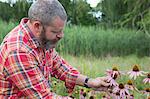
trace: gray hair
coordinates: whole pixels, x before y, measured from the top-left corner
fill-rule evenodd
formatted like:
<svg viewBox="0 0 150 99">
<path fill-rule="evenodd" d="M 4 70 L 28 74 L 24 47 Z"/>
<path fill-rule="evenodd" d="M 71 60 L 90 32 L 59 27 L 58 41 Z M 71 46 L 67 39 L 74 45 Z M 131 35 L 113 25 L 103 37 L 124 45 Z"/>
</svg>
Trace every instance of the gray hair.
<svg viewBox="0 0 150 99">
<path fill-rule="evenodd" d="M 58 0 L 38 0 L 34 3 L 33 3 L 29 9 L 28 14 L 28 16 L 31 21 L 34 20 L 38 20 L 42 22 L 42 24 L 46 25 L 50 25 L 48 24 L 51 23 L 54 18 L 58 16 L 59 17 L 64 21 L 68 20 L 67 19 L 67 15 L 66 12 L 64 8 Z"/>
</svg>

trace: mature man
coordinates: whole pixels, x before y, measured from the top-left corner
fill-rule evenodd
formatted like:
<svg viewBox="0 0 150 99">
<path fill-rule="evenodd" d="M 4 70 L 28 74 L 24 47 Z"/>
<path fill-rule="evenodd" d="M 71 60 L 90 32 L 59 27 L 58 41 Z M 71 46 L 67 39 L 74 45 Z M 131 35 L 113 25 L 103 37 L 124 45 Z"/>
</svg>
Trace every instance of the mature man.
<svg viewBox="0 0 150 99">
<path fill-rule="evenodd" d="M 28 12 L 28 18 L 23 18 L 20 24 L 9 33 L 4 39 L 0 47 L 0 99 L 8 99 L 6 98 L 13 99 L 23 98 L 36 99 L 66 99 L 70 98 L 57 95 L 51 91 L 51 83 L 49 80 L 51 76 L 55 77 L 65 82 L 65 86 L 70 94 L 73 90 L 75 85 L 85 86 L 86 87 L 90 87 L 96 89 L 106 86 L 106 88 L 109 84 L 105 82 L 105 77 L 99 77 L 95 79 L 89 78 L 79 73 L 76 69 L 71 66 L 62 58 L 58 54 L 55 50 L 56 45 L 59 40 L 64 36 L 63 31 L 67 18 L 66 12 L 61 4 L 56 0 L 38 0 L 33 4 L 32 4 Z"/>
</svg>

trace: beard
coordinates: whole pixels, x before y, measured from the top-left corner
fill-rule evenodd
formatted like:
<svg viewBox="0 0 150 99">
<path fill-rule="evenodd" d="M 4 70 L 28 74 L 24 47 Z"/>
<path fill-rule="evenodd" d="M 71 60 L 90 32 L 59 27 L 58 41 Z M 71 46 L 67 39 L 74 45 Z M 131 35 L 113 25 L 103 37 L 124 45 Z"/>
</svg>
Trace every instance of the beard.
<svg viewBox="0 0 150 99">
<path fill-rule="evenodd" d="M 57 44 L 57 41 L 53 40 L 48 40 L 46 37 L 46 30 L 43 26 L 43 29 L 40 35 L 40 44 L 41 42 L 40 47 L 43 49 L 48 49 L 46 50 L 50 49 L 55 48 Z"/>
</svg>

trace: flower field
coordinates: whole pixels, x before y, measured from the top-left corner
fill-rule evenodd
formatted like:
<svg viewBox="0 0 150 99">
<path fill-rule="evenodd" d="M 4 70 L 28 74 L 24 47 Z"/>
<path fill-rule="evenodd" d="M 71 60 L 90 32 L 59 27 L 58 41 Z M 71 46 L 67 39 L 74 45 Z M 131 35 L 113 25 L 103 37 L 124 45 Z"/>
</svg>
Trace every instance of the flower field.
<svg viewBox="0 0 150 99">
<path fill-rule="evenodd" d="M 89 76 L 90 77 L 107 76 L 108 78 L 108 80 L 111 84 L 111 89 L 113 89 L 113 90 L 109 90 L 109 92 L 104 92 L 94 91 L 91 89 L 83 88 L 85 87 L 76 86 L 76 88 L 73 93 L 73 96 L 77 99 L 86 93 L 86 98 L 90 99 L 90 96 L 96 97 L 94 99 L 149 99 L 150 91 L 150 80 L 149 76 L 150 68 L 149 63 L 150 65 L 150 58 L 148 57 L 138 58 L 137 56 L 133 55 L 128 56 L 124 57 L 108 57 L 102 58 L 86 57 L 82 56 L 78 57 L 70 56 L 72 55 L 68 55 L 64 54 L 66 55 L 62 55 L 69 63 L 77 68 L 81 73 Z M 55 83 L 53 87 L 54 91 L 59 94 L 63 95 L 67 95 L 65 88 L 63 84 L 63 83 L 58 80 L 54 79 L 56 81 L 52 82 Z M 121 97 L 122 95 L 124 97 L 122 98 Z M 113 95 L 111 92 L 113 91 Z M 128 98 L 123 98 L 125 97 L 127 97 Z M 117 77 L 114 76 L 118 75 L 117 76 Z M 109 97 L 110 95 L 111 97 L 111 98 Z M 115 92 L 115 96 L 114 94 Z M 117 96 L 118 94 L 118 98 Z"/>
</svg>

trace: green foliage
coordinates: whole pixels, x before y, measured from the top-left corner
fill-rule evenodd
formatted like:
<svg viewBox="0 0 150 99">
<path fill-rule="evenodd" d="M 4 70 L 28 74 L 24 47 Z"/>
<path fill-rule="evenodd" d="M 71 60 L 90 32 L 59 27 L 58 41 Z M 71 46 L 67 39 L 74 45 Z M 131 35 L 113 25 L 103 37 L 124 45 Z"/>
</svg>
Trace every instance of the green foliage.
<svg viewBox="0 0 150 99">
<path fill-rule="evenodd" d="M 0 19 L 0 42 L 2 42 L 2 41 L 5 36 L 5 34 L 6 36 L 8 32 L 17 25 L 16 21 L 15 23 L 9 22 L 8 23 L 3 21 Z"/>
<path fill-rule="evenodd" d="M 0 2 L 0 18 L 5 21 L 9 22 L 10 20 L 14 20 L 18 22 L 22 19 L 20 18 L 27 17 L 27 12 L 29 8 L 30 4 L 29 2 L 28 4 L 26 0 L 18 0 L 16 3 L 11 6 L 11 4 L 7 3 Z"/>
<path fill-rule="evenodd" d="M 135 28 L 137 25 L 139 27 L 143 25 L 138 23 L 141 22 L 144 18 L 146 14 L 146 17 L 150 10 L 150 1 L 148 0 L 131 0 L 133 1 L 129 0 L 125 0 L 124 5 L 126 5 L 128 9 L 127 8 L 127 13 L 124 14 L 124 18 L 123 21 L 125 21 L 122 25 L 125 25 L 129 23 L 130 22 L 133 28 Z M 126 21 L 127 19 L 128 21 Z"/>
<path fill-rule="evenodd" d="M 82 25 L 95 25 L 97 21 L 96 18 L 94 18 L 92 14 L 89 13 L 91 10 L 92 9 L 89 4 L 86 3 L 88 2 L 81 0 L 72 0 L 74 1 L 68 0 L 59 0 L 62 4 L 66 10 L 68 15 L 68 21 L 71 21 L 71 24 Z M 4 20 L 8 22 L 10 20 L 14 20 L 18 22 L 22 19 L 20 18 L 27 17 L 28 10 L 31 4 L 29 3 L 25 0 L 19 0 L 14 4 L 12 6 L 12 4 L 0 2 L 0 17 Z"/>
<path fill-rule="evenodd" d="M 59 43 L 57 47 L 57 50 L 62 53 L 67 53 L 78 56 L 81 55 L 85 55 L 90 56 L 90 55 L 98 57 L 107 56 L 124 56 L 132 54 L 135 54 L 139 56 L 149 56 L 150 44 L 150 39 L 148 36 L 141 32 L 137 32 L 133 30 L 125 29 L 108 29 L 106 30 L 102 28 L 90 27 L 76 26 L 72 26 L 70 27 L 66 27 L 65 31 L 65 36 Z M 0 27 L 1 33 L 1 41 L 5 35 L 17 24 L 15 23 L 11 23 L 10 21 L 9 25 L 1 21 Z"/>
<path fill-rule="evenodd" d="M 27 17 L 28 15 L 28 10 L 31 4 L 29 3 L 25 0 L 18 0 L 13 6 L 14 11 L 13 9 L 13 11 L 14 15 L 13 13 L 13 18 L 14 20 L 19 22 L 23 17 Z"/>
<path fill-rule="evenodd" d="M 150 38 L 143 33 L 141 32 L 137 32 L 133 30 L 123 29 L 109 29 L 105 30 L 101 28 L 77 26 L 72 26 L 74 27 L 67 27 L 65 30 L 65 36 L 59 44 L 57 48 L 59 52 L 67 53 L 78 56 L 81 55 L 87 55 L 87 56 L 91 55 L 99 57 L 102 56 L 123 56 L 131 54 L 135 54 L 139 56 L 145 56 L 145 55 L 149 56 L 150 44 Z"/>
<path fill-rule="evenodd" d="M 58 0 L 64 7 L 66 11 L 68 16 L 68 20 L 71 20 L 71 16 L 72 17 L 74 12 L 72 11 L 74 11 L 73 6 L 74 8 L 73 2 L 72 2 L 69 0 Z"/>
<path fill-rule="evenodd" d="M 84 26 L 91 25 L 95 25 L 97 21 L 96 18 L 94 18 L 92 14 L 88 13 L 91 12 L 92 9 L 88 3 L 84 0 L 71 0 L 73 1 L 69 0 L 59 0 L 63 5 L 65 8 L 67 12 L 69 17 L 69 22 L 70 20 L 72 24 L 79 25 L 86 25 Z"/>
<path fill-rule="evenodd" d="M 98 7 L 102 9 L 100 10 L 104 13 L 103 20 L 104 24 L 108 27 L 125 27 L 135 29 L 141 30 L 145 32 L 145 33 L 149 35 L 150 29 L 149 30 L 150 22 L 150 1 L 148 0 L 103 0 L 99 5 Z"/>
<path fill-rule="evenodd" d="M 0 2 L 0 18 L 3 20 L 7 21 L 7 22 L 11 19 L 13 14 L 12 9 L 12 7 L 7 3 Z"/>
<path fill-rule="evenodd" d="M 68 16 L 68 21 L 72 23 L 70 24 L 81 25 L 86 25 L 84 26 L 92 25 L 96 25 L 98 24 L 105 27 L 114 28 L 118 28 L 123 27 L 135 29 L 140 30 L 147 34 L 149 37 L 150 35 L 150 20 L 150 1 L 148 0 L 102 0 L 102 2 L 100 2 L 96 8 L 91 8 L 89 4 L 85 1 L 87 0 L 59 0 L 65 8 L 67 12 Z M 27 12 L 31 4 L 29 3 L 25 0 L 18 0 L 16 3 L 11 6 L 7 3 L 0 2 L 0 18 L 8 22 L 10 20 L 14 20 L 19 22 L 21 18 L 26 17 L 27 17 Z M 99 10 L 103 13 L 101 21 L 100 22 L 90 13 L 92 13 Z"/>
<path fill-rule="evenodd" d="M 86 1 L 80 0 L 75 2 L 77 3 L 74 5 L 76 5 L 75 8 L 74 23 L 80 25 L 92 25 L 96 24 L 96 19 L 94 19 L 92 14 L 88 13 L 91 11 L 90 5 L 85 2 Z"/>
</svg>

